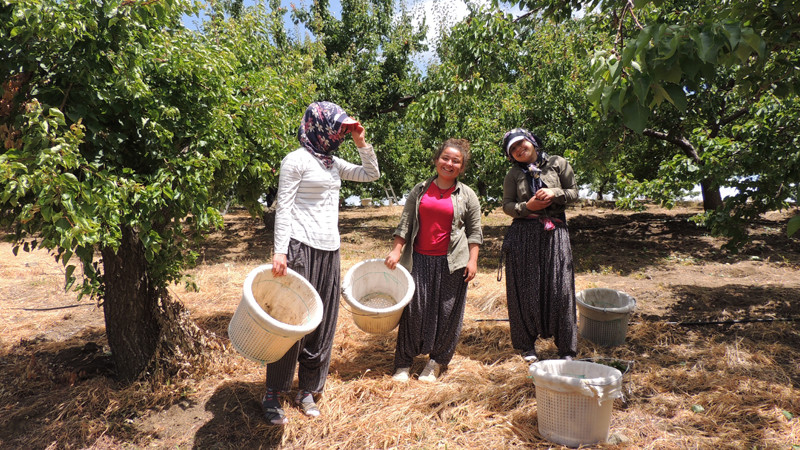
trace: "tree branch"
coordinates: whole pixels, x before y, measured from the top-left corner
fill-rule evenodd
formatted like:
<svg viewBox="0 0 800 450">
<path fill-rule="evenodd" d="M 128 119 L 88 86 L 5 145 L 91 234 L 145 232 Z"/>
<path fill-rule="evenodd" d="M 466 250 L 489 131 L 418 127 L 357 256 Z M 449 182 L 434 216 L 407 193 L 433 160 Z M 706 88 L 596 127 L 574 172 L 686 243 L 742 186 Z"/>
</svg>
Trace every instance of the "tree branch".
<svg viewBox="0 0 800 450">
<path fill-rule="evenodd" d="M 59 110 L 64 111 L 65 105 L 67 101 L 68 97 L 73 86 L 71 82 L 65 93 L 62 101 L 60 105 Z"/>
<path fill-rule="evenodd" d="M 643 129 L 643 135 L 668 142 L 673 144 L 680 148 L 681 150 L 695 162 L 699 164 L 701 161 L 697 152 L 693 145 L 683 136 L 676 136 L 651 129 Z"/>
<path fill-rule="evenodd" d="M 743 116 L 749 111 L 749 108 L 741 108 L 730 115 L 722 118 L 719 122 L 720 127 L 725 126 L 729 124 Z"/>
</svg>

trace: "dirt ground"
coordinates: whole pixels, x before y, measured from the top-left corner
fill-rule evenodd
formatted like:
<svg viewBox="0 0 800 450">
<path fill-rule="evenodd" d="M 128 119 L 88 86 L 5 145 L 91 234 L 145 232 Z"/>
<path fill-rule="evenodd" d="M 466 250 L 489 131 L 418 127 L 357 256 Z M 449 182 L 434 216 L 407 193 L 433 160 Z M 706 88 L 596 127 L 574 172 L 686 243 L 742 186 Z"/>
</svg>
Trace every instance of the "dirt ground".
<svg viewBox="0 0 800 450">
<path fill-rule="evenodd" d="M 347 310 L 341 309 L 329 381 L 321 404 L 324 420 L 311 421 L 289 407 L 290 425 L 279 431 L 264 425 L 257 405 L 263 389 L 264 369 L 229 349 L 214 355 L 208 369 L 171 389 L 144 384 L 122 388 L 111 377 L 102 308 L 63 289 L 64 269 L 42 250 L 13 256 L 9 243 L 0 246 L 0 448 L 380 448 L 550 448 L 536 428 L 535 391 L 524 363 L 509 343 L 504 282 L 495 280 L 502 238 L 511 220 L 496 210 L 483 219 L 485 242 L 481 250 L 478 277 L 470 285 L 463 333 L 452 364 L 435 389 L 415 382 L 400 388 L 391 382 L 394 334 L 368 335 L 355 327 Z M 800 240 L 786 238 L 786 221 L 798 211 L 771 212 L 750 226 L 751 242 L 738 255 L 722 251 L 722 242 L 688 219 L 701 211 L 695 203 L 666 210 L 652 206 L 641 212 L 621 211 L 606 203 L 584 203 L 568 210 L 577 291 L 600 286 L 624 291 L 637 299 L 625 344 L 608 349 L 579 338 L 579 358 L 610 358 L 630 364 L 624 378 L 626 399 L 615 402 L 609 448 L 800 448 Z M 193 293 L 175 285 L 171 290 L 199 325 L 227 342 L 227 325 L 240 300 L 242 283 L 250 270 L 271 260 L 272 232 L 262 222 L 236 210 L 226 217 L 226 230 L 213 235 L 200 250 L 200 264 L 190 272 L 201 290 Z M 385 256 L 402 207 L 346 207 L 341 211 L 342 273 L 361 260 Z M 538 341 L 537 347 L 542 358 L 557 357 L 552 341 Z M 418 359 L 411 371 L 418 373 L 426 361 Z"/>
</svg>

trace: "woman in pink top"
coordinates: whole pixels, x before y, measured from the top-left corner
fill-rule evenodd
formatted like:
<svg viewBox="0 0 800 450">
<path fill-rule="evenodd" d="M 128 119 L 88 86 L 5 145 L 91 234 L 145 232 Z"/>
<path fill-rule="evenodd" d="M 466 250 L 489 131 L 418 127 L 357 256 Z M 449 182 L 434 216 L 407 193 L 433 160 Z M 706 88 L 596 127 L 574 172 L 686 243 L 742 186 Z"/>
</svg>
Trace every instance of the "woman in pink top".
<svg viewBox="0 0 800 450">
<path fill-rule="evenodd" d="M 452 359 L 461 330 L 468 283 L 476 276 L 479 247 L 482 243 L 480 202 L 474 191 L 456 179 L 464 172 L 470 157 L 469 142 L 462 139 L 448 139 L 436 152 L 433 159 L 436 175 L 416 185 L 409 194 L 399 224 L 394 233 L 394 246 L 384 262 L 392 270 L 399 263 L 410 271 L 416 285 L 414 297 L 404 311 L 400 320 L 395 357 L 395 380 L 407 382 L 413 359 L 418 355 L 427 354 L 431 357 L 419 377 L 423 381 L 434 381 Z"/>
</svg>

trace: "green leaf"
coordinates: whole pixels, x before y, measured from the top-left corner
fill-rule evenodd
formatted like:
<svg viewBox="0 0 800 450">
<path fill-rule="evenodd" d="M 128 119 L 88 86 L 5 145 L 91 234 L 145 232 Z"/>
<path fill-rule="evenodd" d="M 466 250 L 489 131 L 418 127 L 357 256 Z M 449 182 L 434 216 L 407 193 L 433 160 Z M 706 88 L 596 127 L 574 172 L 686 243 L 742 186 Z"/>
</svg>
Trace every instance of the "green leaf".
<svg viewBox="0 0 800 450">
<path fill-rule="evenodd" d="M 785 410 L 783 410 L 782 413 L 787 420 L 791 420 L 794 418 L 793 414 Z"/>
<path fill-rule="evenodd" d="M 741 38 L 751 49 L 759 54 L 759 56 L 763 56 L 763 51 L 765 44 L 761 37 L 757 34 L 750 28 L 742 29 Z"/>
<path fill-rule="evenodd" d="M 637 77 L 633 82 L 634 93 L 636 97 L 642 103 L 646 102 L 649 93 L 650 83 L 649 79 L 642 77 Z"/>
<path fill-rule="evenodd" d="M 706 62 L 713 63 L 716 61 L 716 48 L 714 42 L 713 36 L 706 32 L 700 33 L 699 38 L 695 41 L 698 46 L 698 53 L 701 59 Z"/>
<path fill-rule="evenodd" d="M 623 120 L 626 126 L 637 133 L 641 134 L 646 125 L 650 110 L 643 107 L 638 101 L 629 101 L 622 109 Z"/>
<path fill-rule="evenodd" d="M 733 24 L 727 23 L 723 25 L 723 26 L 729 42 L 731 49 L 735 49 L 739 43 L 741 38 L 741 29 L 737 24 Z"/>
<path fill-rule="evenodd" d="M 683 87 L 678 85 L 670 84 L 665 87 L 665 89 L 668 95 L 667 100 L 671 102 L 680 112 L 685 112 L 687 105 L 687 101 L 685 93 Z"/>
<path fill-rule="evenodd" d="M 65 276 L 66 280 L 67 280 L 71 279 L 74 271 L 76 267 L 75 265 L 68 265 L 66 268 L 65 272 Z"/>
<path fill-rule="evenodd" d="M 798 215 L 789 220 L 789 221 L 787 225 L 787 236 L 791 237 L 792 236 L 800 229 L 800 215 Z"/>
<path fill-rule="evenodd" d="M 696 404 L 691 407 L 691 410 L 696 413 L 700 413 L 705 411 L 705 408 L 702 406 L 698 404 Z"/>
</svg>

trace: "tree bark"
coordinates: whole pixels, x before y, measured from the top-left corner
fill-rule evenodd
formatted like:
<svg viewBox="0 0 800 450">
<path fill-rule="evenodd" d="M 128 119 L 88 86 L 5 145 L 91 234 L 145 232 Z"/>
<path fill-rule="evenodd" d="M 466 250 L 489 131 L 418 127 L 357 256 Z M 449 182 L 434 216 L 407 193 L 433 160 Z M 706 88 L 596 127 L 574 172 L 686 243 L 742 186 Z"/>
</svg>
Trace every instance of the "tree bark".
<svg viewBox="0 0 800 450">
<path fill-rule="evenodd" d="M 705 179 L 700 182 L 704 211 L 713 211 L 723 206 L 723 203 L 719 187 L 711 184 L 709 180 Z"/>
<path fill-rule="evenodd" d="M 697 165 L 703 165 L 703 162 L 693 144 L 684 137 L 679 135 L 673 135 L 646 128 L 643 132 L 644 135 L 669 142 L 675 145 L 688 157 Z M 720 192 L 719 187 L 709 179 L 707 178 L 700 181 L 704 211 L 713 211 L 723 206 L 723 203 Z"/>
<path fill-rule="evenodd" d="M 148 274 L 147 265 L 143 246 L 136 232 L 129 227 L 123 227 L 121 243 L 116 252 L 108 247 L 101 249 L 104 270 L 103 279 L 105 286 L 103 302 L 107 336 L 118 378 L 126 382 L 134 381 L 145 371 L 155 355 L 159 345 L 162 329 L 159 305 L 160 293 Z"/>
</svg>

